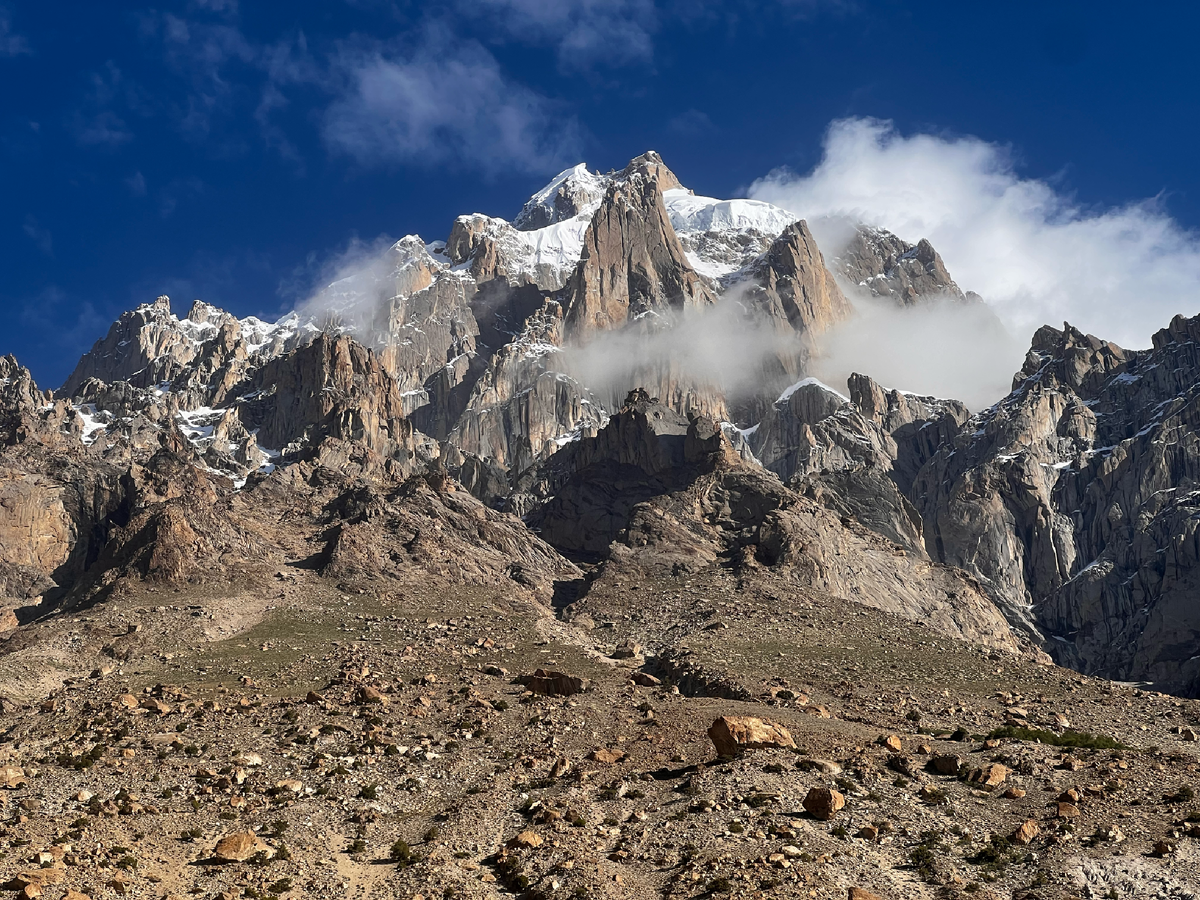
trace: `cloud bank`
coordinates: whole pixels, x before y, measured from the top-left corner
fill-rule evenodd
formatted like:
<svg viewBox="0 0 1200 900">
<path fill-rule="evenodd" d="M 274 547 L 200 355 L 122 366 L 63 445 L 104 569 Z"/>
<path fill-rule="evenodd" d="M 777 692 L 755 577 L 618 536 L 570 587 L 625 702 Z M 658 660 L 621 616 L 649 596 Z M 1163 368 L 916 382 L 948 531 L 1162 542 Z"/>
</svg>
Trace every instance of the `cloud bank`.
<svg viewBox="0 0 1200 900">
<path fill-rule="evenodd" d="M 749 195 L 784 207 L 812 222 L 827 217 L 847 217 L 888 229 L 911 243 L 924 236 L 934 244 L 960 287 L 980 293 L 1022 343 L 1041 324 L 1068 321 L 1086 331 L 1130 348 L 1149 347 L 1151 334 L 1178 313 L 1195 314 L 1200 306 L 1200 235 L 1178 226 L 1158 197 L 1112 209 L 1087 208 L 1044 181 L 1020 177 L 1006 148 L 971 137 L 947 138 L 925 134 L 902 136 L 890 122 L 871 119 L 836 120 L 827 131 L 822 162 L 807 176 L 779 170 L 754 183 Z"/>
</svg>

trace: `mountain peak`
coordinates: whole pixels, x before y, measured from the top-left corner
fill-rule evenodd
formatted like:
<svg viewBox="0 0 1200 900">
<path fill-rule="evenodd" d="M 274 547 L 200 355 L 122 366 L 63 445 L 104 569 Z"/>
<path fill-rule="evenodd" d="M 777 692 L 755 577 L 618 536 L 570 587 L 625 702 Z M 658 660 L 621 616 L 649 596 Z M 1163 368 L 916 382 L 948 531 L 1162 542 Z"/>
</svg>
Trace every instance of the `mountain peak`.
<svg viewBox="0 0 1200 900">
<path fill-rule="evenodd" d="M 589 172 L 585 163 L 580 163 L 561 172 L 548 184 L 529 199 L 513 222 L 514 227 L 523 231 L 532 231 L 594 211 L 604 195 L 609 179 L 603 176 Z"/>
<path fill-rule="evenodd" d="M 627 179 L 636 174 L 648 178 L 657 180 L 660 192 L 684 187 L 676 176 L 665 164 L 660 154 L 653 150 L 649 150 L 632 160 L 618 176 L 623 179 Z"/>
</svg>

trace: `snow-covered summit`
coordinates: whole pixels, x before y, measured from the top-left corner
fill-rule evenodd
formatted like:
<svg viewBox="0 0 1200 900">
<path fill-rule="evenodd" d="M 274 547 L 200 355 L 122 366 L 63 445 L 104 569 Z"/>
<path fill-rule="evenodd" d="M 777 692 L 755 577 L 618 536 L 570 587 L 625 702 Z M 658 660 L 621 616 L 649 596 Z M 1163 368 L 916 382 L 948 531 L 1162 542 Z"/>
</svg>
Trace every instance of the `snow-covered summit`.
<svg viewBox="0 0 1200 900">
<path fill-rule="evenodd" d="M 796 219 L 791 213 L 765 202 L 746 199 L 723 200 L 695 195 L 685 189 L 664 190 L 663 199 L 674 229 L 680 235 L 711 231 L 740 231 L 751 230 L 774 236 L 779 234 Z"/>
<path fill-rule="evenodd" d="M 611 177 L 589 172 L 585 163 L 581 163 L 560 173 L 548 184 L 529 199 L 512 223 L 513 227 L 521 231 L 531 231 L 581 216 L 590 217 L 598 207 L 611 181 Z"/>
<path fill-rule="evenodd" d="M 684 247 L 690 263 L 697 272 L 719 283 L 748 265 L 765 250 L 795 220 L 795 216 L 787 211 L 765 202 L 745 199 L 724 200 L 696 195 L 682 188 L 664 191 L 663 200 L 672 224 Z"/>
</svg>

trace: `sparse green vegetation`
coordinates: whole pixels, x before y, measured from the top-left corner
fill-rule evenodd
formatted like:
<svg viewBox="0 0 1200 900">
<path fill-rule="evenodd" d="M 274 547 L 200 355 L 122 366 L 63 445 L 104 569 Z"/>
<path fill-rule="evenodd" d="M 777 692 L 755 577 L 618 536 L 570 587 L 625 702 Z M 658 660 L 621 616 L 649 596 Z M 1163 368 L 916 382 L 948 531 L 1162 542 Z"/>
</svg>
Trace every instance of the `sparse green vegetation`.
<svg viewBox="0 0 1200 900">
<path fill-rule="evenodd" d="M 1003 738 L 1034 742 L 1060 747 L 1069 748 L 1119 750 L 1133 749 L 1110 737 L 1084 732 L 1066 730 L 1060 733 L 1021 726 L 1004 726 L 989 733 L 987 737 L 991 739 Z"/>
</svg>

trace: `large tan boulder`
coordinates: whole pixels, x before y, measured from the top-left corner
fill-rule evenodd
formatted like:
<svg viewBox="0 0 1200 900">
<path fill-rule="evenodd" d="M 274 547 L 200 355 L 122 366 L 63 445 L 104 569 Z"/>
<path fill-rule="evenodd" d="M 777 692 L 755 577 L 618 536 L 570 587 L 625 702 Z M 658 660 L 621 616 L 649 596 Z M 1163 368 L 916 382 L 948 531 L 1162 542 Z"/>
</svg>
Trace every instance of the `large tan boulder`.
<svg viewBox="0 0 1200 900">
<path fill-rule="evenodd" d="M 786 728 L 772 721 L 750 716 L 738 717 L 722 716 L 716 720 L 708 730 L 708 735 L 713 741 L 717 754 L 721 756 L 735 756 L 747 750 L 770 748 L 796 749 L 795 742 Z"/>
<path fill-rule="evenodd" d="M 230 862 L 242 862 L 255 855 L 259 850 L 263 848 L 259 839 L 253 832 L 252 831 L 237 832 L 224 836 L 215 846 L 213 854 L 219 860 Z"/>
</svg>

